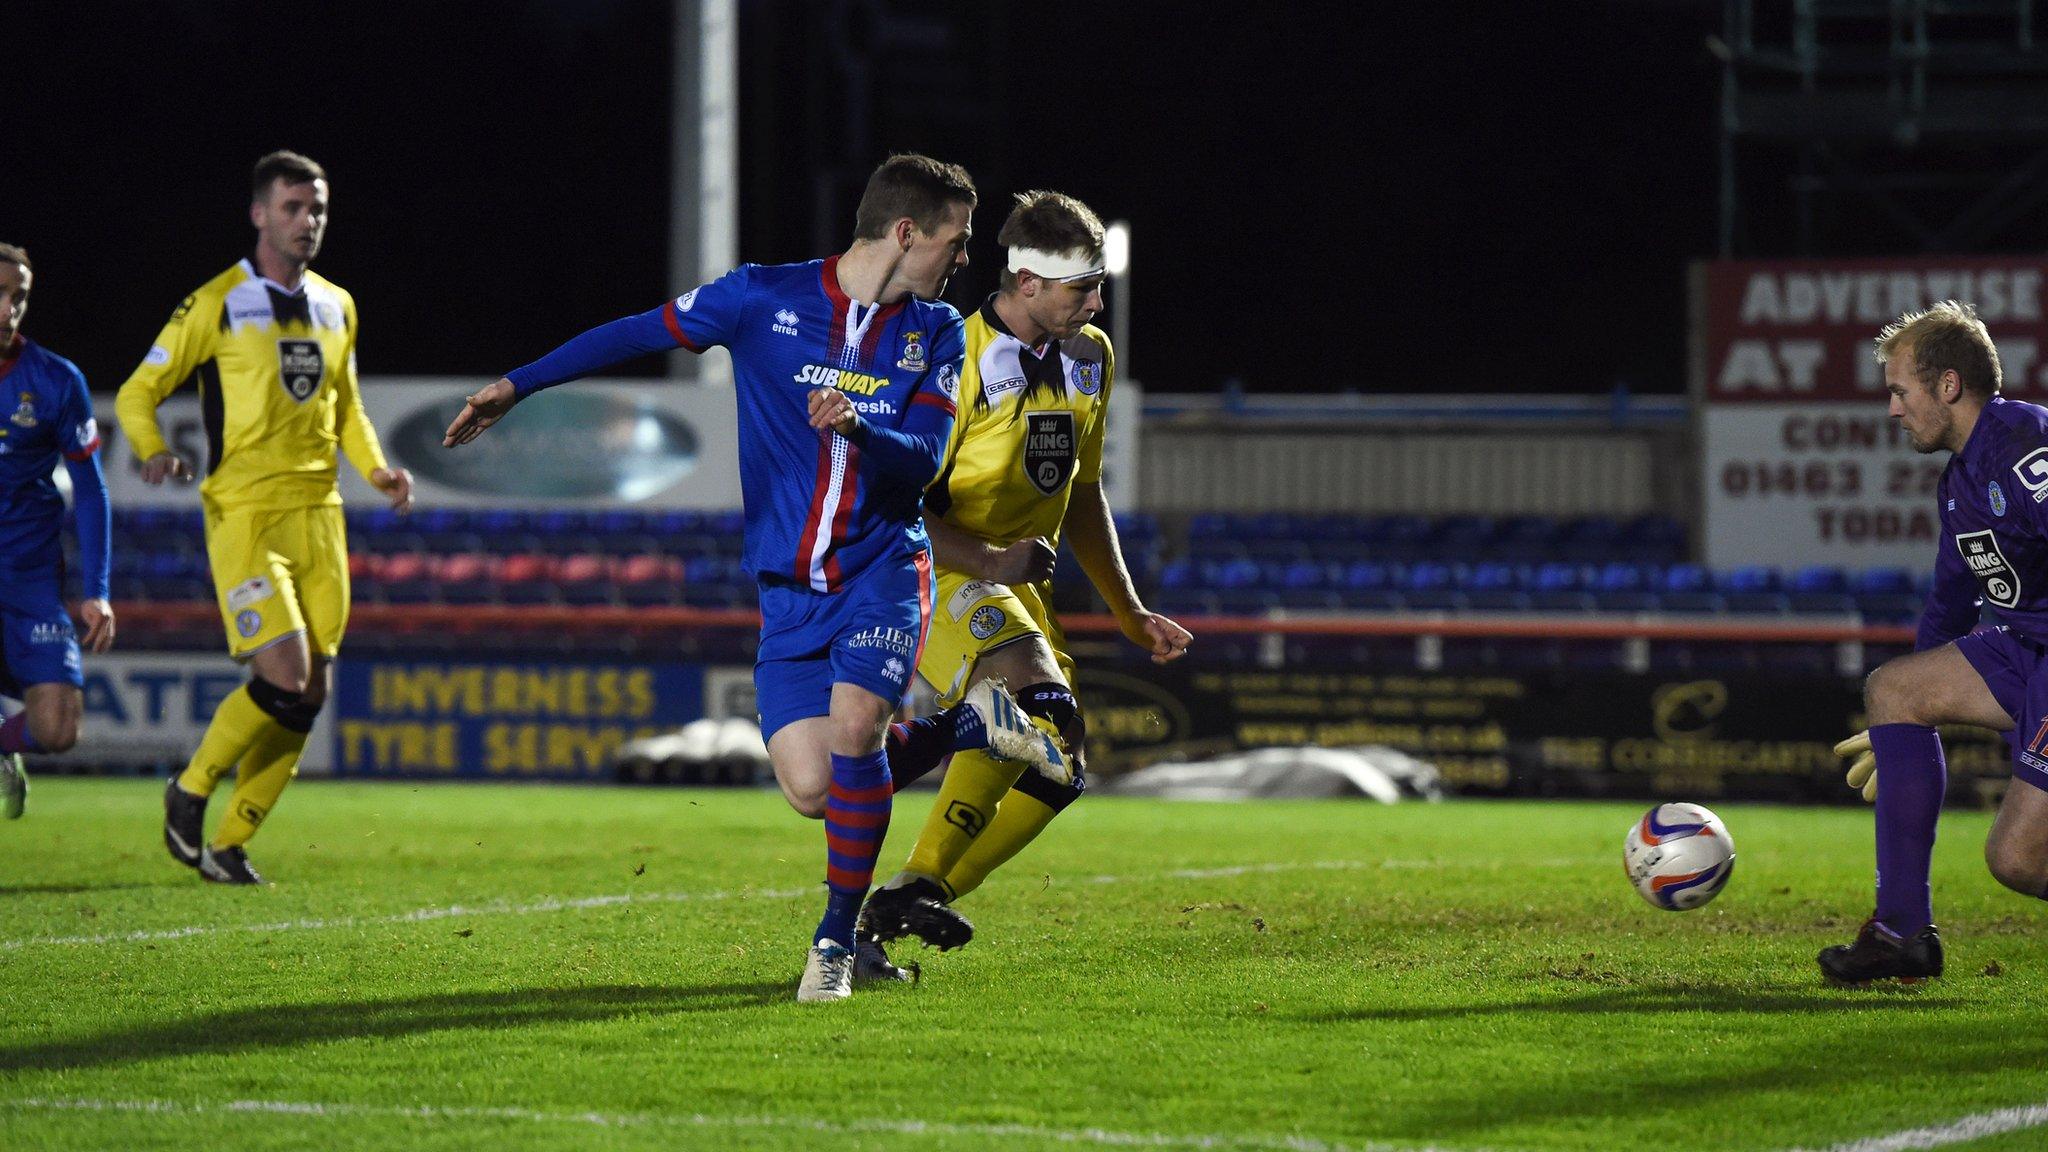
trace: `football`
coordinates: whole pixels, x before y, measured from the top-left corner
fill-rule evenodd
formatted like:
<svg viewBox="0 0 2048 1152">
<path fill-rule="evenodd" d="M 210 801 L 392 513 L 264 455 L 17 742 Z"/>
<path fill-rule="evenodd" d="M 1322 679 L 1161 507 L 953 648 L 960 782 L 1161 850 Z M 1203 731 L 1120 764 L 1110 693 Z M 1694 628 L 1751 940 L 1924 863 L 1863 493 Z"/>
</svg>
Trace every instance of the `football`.
<svg viewBox="0 0 2048 1152">
<path fill-rule="evenodd" d="M 1688 911 L 1705 905 L 1721 891 L 1731 875 L 1735 857 L 1733 842 L 1723 822 L 1707 808 L 1687 803 L 1665 803 L 1652 808 L 1630 827 L 1625 840 L 1624 862 L 1627 875 L 1639 896 L 1657 908 L 1671 911 Z"/>
</svg>

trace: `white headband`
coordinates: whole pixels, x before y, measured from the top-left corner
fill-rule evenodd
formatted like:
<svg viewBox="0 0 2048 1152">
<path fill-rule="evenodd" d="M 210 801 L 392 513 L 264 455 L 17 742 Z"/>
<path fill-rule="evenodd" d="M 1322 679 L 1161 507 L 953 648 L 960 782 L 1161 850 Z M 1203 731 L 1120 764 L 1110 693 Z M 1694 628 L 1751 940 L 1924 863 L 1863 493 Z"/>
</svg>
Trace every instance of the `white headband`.
<svg viewBox="0 0 2048 1152">
<path fill-rule="evenodd" d="M 1091 261 L 1084 252 L 1077 254 L 1067 254 L 1014 246 L 1008 252 L 1008 270 L 1013 273 L 1028 270 L 1043 278 L 1059 282 L 1066 282 L 1104 274 L 1105 265 L 1100 258 Z"/>
</svg>

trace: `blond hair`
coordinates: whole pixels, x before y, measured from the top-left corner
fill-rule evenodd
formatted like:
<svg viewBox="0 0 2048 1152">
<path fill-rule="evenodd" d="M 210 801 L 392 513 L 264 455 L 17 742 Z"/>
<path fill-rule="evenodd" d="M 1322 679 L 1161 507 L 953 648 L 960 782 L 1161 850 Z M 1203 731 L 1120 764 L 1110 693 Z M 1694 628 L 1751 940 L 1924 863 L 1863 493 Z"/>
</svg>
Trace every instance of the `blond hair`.
<svg viewBox="0 0 2048 1152">
<path fill-rule="evenodd" d="M 1910 312 L 1880 331 L 1873 354 L 1884 365 L 1898 352 L 1910 351 L 1917 379 L 1930 386 L 1946 372 L 1955 370 L 1965 390 L 1988 399 L 2002 389 L 2002 373 L 1997 350 L 1986 328 L 1972 305 L 1948 299 L 1920 312 Z"/>
</svg>

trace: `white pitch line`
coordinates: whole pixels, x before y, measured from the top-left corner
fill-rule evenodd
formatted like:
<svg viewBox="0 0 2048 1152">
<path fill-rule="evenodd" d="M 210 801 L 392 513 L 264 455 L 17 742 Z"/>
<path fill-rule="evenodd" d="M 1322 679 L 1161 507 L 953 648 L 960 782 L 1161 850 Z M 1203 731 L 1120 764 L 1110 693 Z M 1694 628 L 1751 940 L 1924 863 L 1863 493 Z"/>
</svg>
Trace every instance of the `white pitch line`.
<svg viewBox="0 0 2048 1152">
<path fill-rule="evenodd" d="M 616 1128 L 648 1127 L 708 1130 L 785 1129 L 840 1135 L 847 1133 L 880 1133 L 902 1136 L 965 1137 L 980 1139 L 1034 1139 L 1067 1144 L 1138 1148 L 1240 1149 L 1249 1152 L 1451 1152 L 1437 1145 L 1347 1144 L 1299 1136 L 1283 1136 L 1130 1132 L 1096 1128 L 1057 1128 L 1024 1124 L 981 1124 L 915 1120 L 859 1119 L 824 1119 L 798 1116 L 575 1112 L 554 1112 L 524 1108 L 421 1105 L 395 1106 L 268 1100 L 237 1100 L 199 1105 L 161 1099 L 111 1100 L 72 1098 L 25 1098 L 0 1101 L 0 1106 L 31 1111 L 133 1112 L 154 1115 L 266 1114 L 333 1119 L 357 1118 L 468 1122 L 494 1120 Z"/>
<path fill-rule="evenodd" d="M 565 911 L 578 911 L 642 903 L 709 902 L 751 898 L 784 899 L 816 894 L 814 887 L 799 889 L 614 894 L 577 898 L 552 898 L 521 904 L 498 901 L 477 905 L 430 906 L 396 914 L 305 919 L 245 925 L 191 925 L 166 929 L 69 936 L 36 936 L 0 940 L 0 951 L 12 951 L 31 946 L 82 946 L 163 941 L 226 933 L 267 934 L 422 922 L 466 916 L 520 916 Z M 1448 861 L 1391 859 L 1380 861 L 1275 862 L 1201 869 L 1182 869 L 1137 876 L 1099 875 L 1085 878 L 1091 884 L 1133 883 L 1160 879 L 1193 880 L 1300 871 L 1419 870 L 1450 866 Z M 1562 858 L 1517 863 L 1516 868 L 1566 867 L 1584 865 L 1585 860 Z M 1459 864 L 1467 869 L 1484 865 Z"/>
<path fill-rule="evenodd" d="M 1900 1131 L 1891 1134 L 1835 1144 L 1827 1147 L 1821 1152 L 1909 1152 L 1974 1141 L 2006 1133 L 2048 1126 L 2048 1102 L 1969 1115 L 1947 1123 Z M 1801 1147 L 1787 1152 L 1812 1152 Z"/>
<path fill-rule="evenodd" d="M 813 889 L 613 894 L 581 898 L 547 899 L 521 905 L 500 901 L 477 905 L 432 906 L 390 915 L 297 920 L 245 925 L 193 925 L 169 929 L 77 936 L 46 936 L 0 940 L 0 950 L 14 950 L 35 945 L 90 945 L 174 940 L 219 933 L 250 933 L 261 934 L 432 921 L 464 916 L 529 915 L 562 911 L 577 911 L 642 903 L 709 902 L 751 898 L 782 899 L 812 894 Z"/>
</svg>

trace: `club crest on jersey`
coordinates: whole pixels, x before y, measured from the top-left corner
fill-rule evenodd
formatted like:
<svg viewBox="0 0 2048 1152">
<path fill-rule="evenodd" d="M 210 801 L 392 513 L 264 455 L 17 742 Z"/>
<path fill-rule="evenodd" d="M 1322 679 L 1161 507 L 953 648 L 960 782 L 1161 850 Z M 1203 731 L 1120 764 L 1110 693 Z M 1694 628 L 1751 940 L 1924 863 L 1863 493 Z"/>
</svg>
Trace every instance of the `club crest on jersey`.
<svg viewBox="0 0 2048 1152">
<path fill-rule="evenodd" d="M 969 622 L 969 631 L 976 640 L 986 640 L 995 635 L 1007 621 L 1006 613 L 1000 608 L 991 604 L 986 604 L 975 610 Z"/>
<path fill-rule="evenodd" d="M 1992 480 L 1988 487 L 1988 500 L 1990 508 L 1995 516 L 2004 517 L 2007 511 L 2007 502 L 2004 494 L 1998 482 Z"/>
<path fill-rule="evenodd" d="M 19 394 L 19 406 L 10 418 L 12 423 L 25 429 L 37 427 L 38 423 L 33 404 L 33 393 L 24 391 Z"/>
<path fill-rule="evenodd" d="M 1074 389 L 1084 395 L 1094 396 L 1100 389 L 1102 382 L 1102 363 L 1090 360 L 1076 360 L 1072 364 L 1069 372 Z"/>
<path fill-rule="evenodd" d="M 262 615 L 255 609 L 246 609 L 236 614 L 235 621 L 235 627 L 240 636 L 246 639 L 254 637 L 262 628 Z"/>
<path fill-rule="evenodd" d="M 279 340 L 278 347 L 281 381 L 286 391 L 296 400 L 302 402 L 310 398 L 317 390 L 324 371 L 324 358 L 319 343 L 309 340 Z"/>
<path fill-rule="evenodd" d="M 2018 575 L 2003 555 L 1992 530 L 1986 529 L 1974 532 L 1959 534 L 1954 539 L 1968 569 L 1980 580 L 1987 600 L 2000 607 L 2015 608 L 2022 594 Z"/>
<path fill-rule="evenodd" d="M 928 366 L 922 332 L 916 331 L 909 331 L 902 334 L 905 345 L 903 354 L 896 364 L 899 369 L 915 372 L 923 372 Z"/>
<path fill-rule="evenodd" d="M 1063 488 L 1072 474 L 1076 462 L 1074 416 L 1070 411 L 1028 413 L 1023 463 L 1027 475 L 1034 487 L 1044 495 L 1052 496 Z"/>
</svg>

